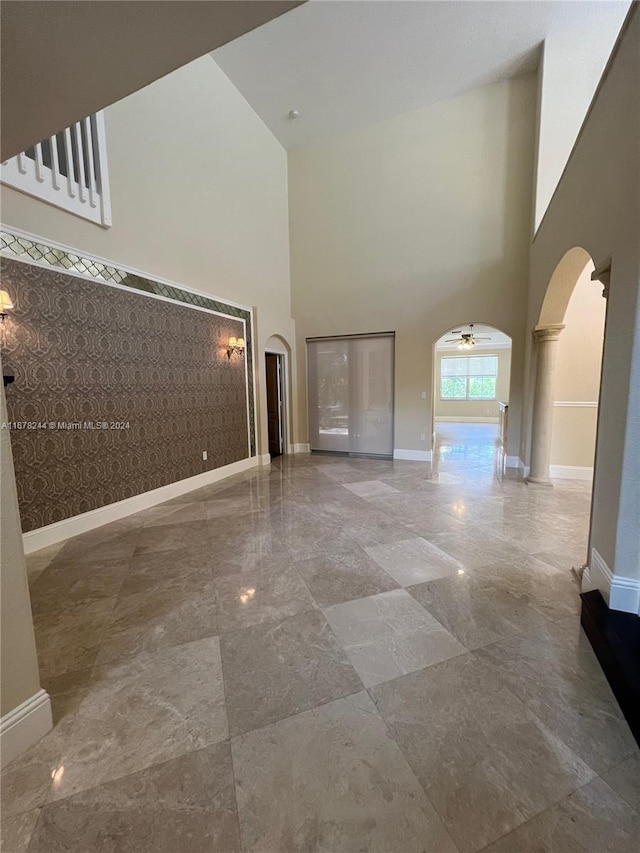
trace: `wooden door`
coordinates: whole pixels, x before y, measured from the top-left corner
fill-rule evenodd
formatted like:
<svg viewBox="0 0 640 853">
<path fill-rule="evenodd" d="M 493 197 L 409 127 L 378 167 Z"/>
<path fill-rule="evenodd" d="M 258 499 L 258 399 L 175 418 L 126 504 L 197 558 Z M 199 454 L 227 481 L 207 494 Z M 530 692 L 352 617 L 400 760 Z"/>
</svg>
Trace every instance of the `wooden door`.
<svg viewBox="0 0 640 853">
<path fill-rule="evenodd" d="M 282 400 L 282 376 L 281 355 L 266 353 L 266 378 L 267 400 L 268 430 L 269 454 L 273 457 L 281 455 L 283 451 Z"/>
</svg>

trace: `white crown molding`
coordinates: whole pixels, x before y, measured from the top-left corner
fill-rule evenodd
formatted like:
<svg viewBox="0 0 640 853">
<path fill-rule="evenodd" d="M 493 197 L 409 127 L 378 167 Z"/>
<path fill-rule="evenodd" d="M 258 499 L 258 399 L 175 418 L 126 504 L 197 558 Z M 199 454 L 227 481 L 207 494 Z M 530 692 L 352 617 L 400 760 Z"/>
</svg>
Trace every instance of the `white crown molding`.
<svg viewBox="0 0 640 853">
<path fill-rule="evenodd" d="M 254 456 L 187 478 L 175 482 L 90 511 L 23 534 L 23 542 L 25 555 L 33 552 L 118 520 L 132 514 L 180 496 L 194 490 L 258 466 L 260 457 Z"/>
<path fill-rule="evenodd" d="M 0 719 L 0 764 L 4 767 L 21 755 L 45 735 L 53 726 L 50 697 L 47 692 L 42 689 Z"/>
<path fill-rule="evenodd" d="M 587 408 L 598 408 L 598 401 L 554 401 L 554 407 L 564 407 Z"/>
<path fill-rule="evenodd" d="M 432 451 L 424 451 L 401 449 L 393 449 L 393 459 L 410 461 L 431 462 L 432 456 Z"/>
<path fill-rule="evenodd" d="M 610 609 L 640 615 L 640 579 L 626 577 L 621 575 L 613 574 L 605 561 L 596 549 L 592 547 L 591 554 L 591 564 L 589 568 L 588 577 L 583 576 L 582 591 L 598 588 Z"/>
<path fill-rule="evenodd" d="M 572 466 L 550 465 L 550 479 L 593 480 L 593 467 L 585 466 Z"/>
</svg>

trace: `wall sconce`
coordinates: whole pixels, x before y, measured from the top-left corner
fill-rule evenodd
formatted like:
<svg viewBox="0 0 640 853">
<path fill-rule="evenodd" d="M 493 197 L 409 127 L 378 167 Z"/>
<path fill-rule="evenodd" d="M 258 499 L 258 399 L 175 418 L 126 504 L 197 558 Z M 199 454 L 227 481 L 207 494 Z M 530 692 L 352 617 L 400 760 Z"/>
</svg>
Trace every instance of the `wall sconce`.
<svg viewBox="0 0 640 853">
<path fill-rule="evenodd" d="M 3 326 L 2 333 L 2 344 L 4 347 L 5 339 L 4 323 L 8 311 L 12 310 L 14 306 L 7 291 L 3 290 L 0 290 L 0 320 Z M 3 373 L 3 384 L 5 387 L 13 382 L 15 378 L 14 375 Z"/>
<path fill-rule="evenodd" d="M 238 338 L 232 336 L 229 339 L 227 351 L 227 355 L 230 360 L 232 354 L 236 353 L 242 357 L 244 354 L 245 346 L 245 342 L 242 337 Z"/>
<path fill-rule="evenodd" d="M 3 323 L 6 317 L 6 312 L 12 310 L 14 307 L 8 292 L 4 290 L 0 290 L 0 317 Z"/>
</svg>

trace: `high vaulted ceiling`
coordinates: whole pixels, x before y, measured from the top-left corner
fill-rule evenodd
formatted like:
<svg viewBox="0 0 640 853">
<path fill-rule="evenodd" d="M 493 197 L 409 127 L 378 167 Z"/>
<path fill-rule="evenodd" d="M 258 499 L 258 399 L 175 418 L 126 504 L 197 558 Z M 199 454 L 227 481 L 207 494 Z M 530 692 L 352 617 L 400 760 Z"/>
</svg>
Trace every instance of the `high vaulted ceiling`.
<svg viewBox="0 0 640 853">
<path fill-rule="evenodd" d="M 543 41 L 556 30 L 612 15 L 620 16 L 623 3 L 582 0 L 575 2 L 531 2 L 525 0 L 474 2 L 439 2 L 432 0 L 314 0 L 214 51 L 212 56 L 286 148 L 313 143 L 332 134 L 412 110 L 521 73 L 537 69 Z M 287 115 L 294 108 L 301 112 L 293 121 Z"/>
<path fill-rule="evenodd" d="M 154 0 L 91 0 L 53 2 L 4 0 L 0 6 L 2 23 L 1 39 L 2 160 L 7 158 L 126 96 L 198 57 L 297 6 L 303 0 L 168 0 L 161 2 Z"/>
</svg>

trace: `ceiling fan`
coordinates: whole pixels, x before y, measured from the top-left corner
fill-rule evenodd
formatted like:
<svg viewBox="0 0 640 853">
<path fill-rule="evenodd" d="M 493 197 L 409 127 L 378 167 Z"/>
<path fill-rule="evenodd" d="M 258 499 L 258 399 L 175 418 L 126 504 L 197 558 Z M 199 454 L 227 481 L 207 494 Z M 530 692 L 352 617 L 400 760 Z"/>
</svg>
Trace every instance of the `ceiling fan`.
<svg viewBox="0 0 640 853">
<path fill-rule="evenodd" d="M 445 343 L 458 343 L 458 349 L 472 349 L 477 342 L 490 341 L 492 337 L 488 336 L 476 336 L 473 331 L 474 325 L 472 322 L 469 326 L 470 332 L 464 332 L 461 330 L 457 330 L 450 333 L 461 337 L 445 339 Z"/>
</svg>

